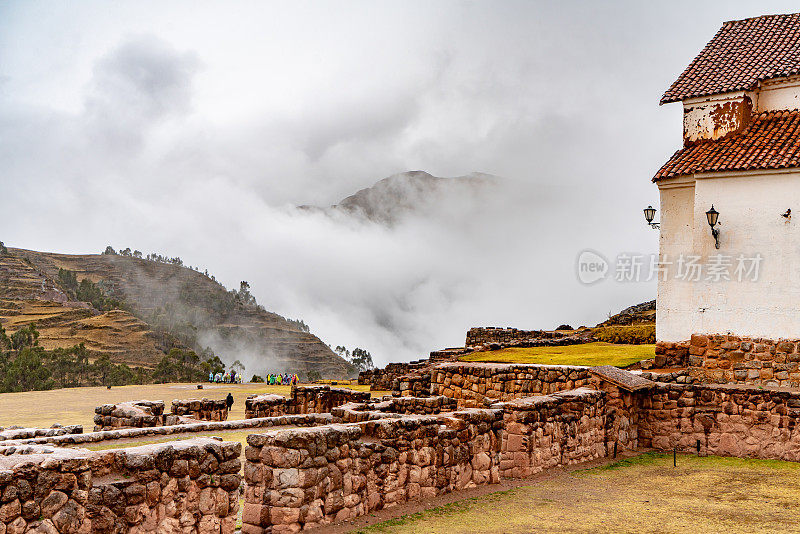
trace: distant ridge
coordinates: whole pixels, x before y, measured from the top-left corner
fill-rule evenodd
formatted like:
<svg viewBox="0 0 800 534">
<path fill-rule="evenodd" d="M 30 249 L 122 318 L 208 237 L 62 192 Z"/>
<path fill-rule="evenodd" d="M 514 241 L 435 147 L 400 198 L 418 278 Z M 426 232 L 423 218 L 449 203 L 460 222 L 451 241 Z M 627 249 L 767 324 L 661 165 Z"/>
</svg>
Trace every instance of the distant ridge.
<svg viewBox="0 0 800 534">
<path fill-rule="evenodd" d="M 234 303 L 225 288 L 205 275 L 183 266 L 118 255 L 71 255 L 10 248 L 7 255 L 0 255 L 0 323 L 9 333 L 34 321 L 41 334 L 39 343 L 48 349 L 71 346 L 83 342 L 92 355 L 109 354 L 113 361 L 153 368 L 171 346 L 186 346 L 199 350 L 208 346 L 224 361 L 230 364 L 237 358 L 246 363 L 248 375 L 280 371 L 306 372 L 313 369 L 328 377 L 341 377 L 350 373 L 350 365 L 316 336 L 277 314 L 249 305 Z M 79 280 L 86 278 L 101 285 L 109 295 L 124 302 L 124 309 L 98 310 L 88 303 L 74 300 L 59 284 L 59 268 L 73 271 Z M 154 318 L 167 325 L 166 330 L 154 327 Z"/>
</svg>

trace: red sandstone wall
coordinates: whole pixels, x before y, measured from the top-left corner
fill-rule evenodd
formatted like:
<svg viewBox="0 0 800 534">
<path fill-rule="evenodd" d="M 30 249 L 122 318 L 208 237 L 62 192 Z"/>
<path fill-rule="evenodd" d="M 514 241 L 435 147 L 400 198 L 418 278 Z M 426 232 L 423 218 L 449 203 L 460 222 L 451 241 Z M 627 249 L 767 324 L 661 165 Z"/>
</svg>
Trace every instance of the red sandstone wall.
<svg viewBox="0 0 800 534">
<path fill-rule="evenodd" d="M 675 446 L 681 451 L 696 452 L 699 441 L 701 454 L 800 461 L 800 434 L 797 430 L 800 419 L 800 392 L 768 390 L 750 386 L 659 384 L 658 388 L 641 399 L 639 426 L 639 439 L 641 446 L 670 451 Z"/>
<path fill-rule="evenodd" d="M 552 395 L 523 398 L 504 403 L 503 428 L 501 435 L 500 475 L 504 478 L 515 478 L 526 477 L 548 468 L 579 463 L 606 456 L 604 424 L 605 406 L 605 393 L 585 389 Z"/>
<path fill-rule="evenodd" d="M 0 533 L 42 532 L 62 534 L 150 532 L 171 532 L 232 534 L 235 528 L 239 500 L 241 444 L 202 439 L 101 452 L 40 447 L 19 448 L 16 454 L 8 455 L 3 449 L 0 464 Z"/>
<path fill-rule="evenodd" d="M 439 494 L 499 481 L 497 458 L 499 438 L 495 423 L 500 423 L 501 411 L 480 410 L 437 417 L 419 416 L 302 430 L 289 430 L 248 437 L 245 471 L 246 486 L 242 534 L 258 534 L 297 531 L 348 519 L 412 499 L 434 497 Z"/>
<path fill-rule="evenodd" d="M 369 392 L 362 392 L 344 388 L 336 388 L 325 385 L 319 386 L 293 386 L 289 398 L 273 395 L 249 396 L 245 402 L 245 418 L 273 417 L 290 414 L 330 413 L 333 408 L 352 402 L 365 402 L 370 400 L 371 396 Z"/>
<path fill-rule="evenodd" d="M 574 366 L 555 366 L 512 364 L 480 364 L 460 362 L 437 365 L 431 372 L 431 394 L 455 398 L 461 407 L 485 406 L 494 402 L 505 401 L 533 395 L 548 394 L 569 390 L 584 386 L 589 383 L 590 375 L 587 368 Z"/>
<path fill-rule="evenodd" d="M 789 340 L 774 340 L 723 335 L 692 335 L 689 347 L 689 375 L 697 381 L 711 383 L 746 384 L 779 387 L 800 387 L 800 342 Z"/>
</svg>

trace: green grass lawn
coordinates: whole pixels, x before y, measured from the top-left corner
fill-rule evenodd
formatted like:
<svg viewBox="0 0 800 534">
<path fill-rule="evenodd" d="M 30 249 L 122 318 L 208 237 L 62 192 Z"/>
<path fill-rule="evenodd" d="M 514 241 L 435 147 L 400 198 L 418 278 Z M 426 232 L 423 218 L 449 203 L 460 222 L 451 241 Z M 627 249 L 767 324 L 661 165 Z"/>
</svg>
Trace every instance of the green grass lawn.
<svg viewBox="0 0 800 534">
<path fill-rule="evenodd" d="M 714 533 L 737 534 L 764 532 L 785 532 L 800 533 L 800 518 L 792 512 L 800 495 L 800 464 L 780 461 L 678 455 L 677 467 L 673 467 L 671 454 L 650 453 L 609 466 L 559 474 L 530 485 L 454 503 L 380 523 L 359 531 L 363 533 L 442 534 L 459 533 L 497 534 L 502 533 L 676 533 L 687 534 Z"/>
<path fill-rule="evenodd" d="M 622 345 L 598 342 L 584 344 L 548 347 L 510 348 L 493 351 L 471 353 L 461 357 L 461 361 L 485 362 L 563 365 L 583 365 L 587 366 L 610 365 L 621 367 L 626 367 L 641 360 L 654 357 L 655 344 L 639 345 Z"/>
</svg>

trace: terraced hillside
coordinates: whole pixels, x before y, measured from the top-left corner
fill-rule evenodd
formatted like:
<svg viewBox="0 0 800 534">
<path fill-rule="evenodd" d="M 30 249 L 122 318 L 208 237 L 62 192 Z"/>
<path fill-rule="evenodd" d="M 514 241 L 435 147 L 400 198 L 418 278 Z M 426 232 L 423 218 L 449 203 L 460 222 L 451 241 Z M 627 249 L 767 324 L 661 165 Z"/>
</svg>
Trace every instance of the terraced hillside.
<svg viewBox="0 0 800 534">
<path fill-rule="evenodd" d="M 34 322 L 40 334 L 39 342 L 45 349 L 66 348 L 83 342 L 92 355 L 108 353 L 114 361 L 136 366 L 151 367 L 163 356 L 165 347 L 158 344 L 148 325 L 126 311 L 116 310 L 101 313 L 86 303 L 73 301 L 59 288 L 54 279 L 37 270 L 30 262 L 12 252 L 13 254 L 0 256 L 0 323 L 9 333 Z"/>
<path fill-rule="evenodd" d="M 314 370 L 331 377 L 341 377 L 349 371 L 349 365 L 317 337 L 278 315 L 253 306 L 233 302 L 226 289 L 203 274 L 181 266 L 116 255 L 68 255 L 9 248 L 9 255 L 0 256 L 0 322 L 9 332 L 34 321 L 41 333 L 40 343 L 47 348 L 66 347 L 82 342 L 95 354 L 109 353 L 115 361 L 148 367 L 154 366 L 169 347 L 176 343 L 200 348 L 208 346 L 224 361 L 229 363 L 238 358 L 247 364 L 247 373 L 281 370 L 303 372 Z M 123 301 L 130 312 L 119 310 L 100 312 L 88 304 L 72 300 L 57 282 L 59 267 L 75 272 L 78 280 L 85 278 L 101 284 L 108 294 Z"/>
</svg>

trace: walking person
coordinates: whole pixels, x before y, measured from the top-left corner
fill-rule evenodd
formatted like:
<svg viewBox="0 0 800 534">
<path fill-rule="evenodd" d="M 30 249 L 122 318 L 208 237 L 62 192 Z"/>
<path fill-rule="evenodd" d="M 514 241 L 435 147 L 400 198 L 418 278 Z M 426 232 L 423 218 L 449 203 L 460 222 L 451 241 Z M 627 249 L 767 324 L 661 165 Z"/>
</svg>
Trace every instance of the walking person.
<svg viewBox="0 0 800 534">
<path fill-rule="evenodd" d="M 234 403 L 234 399 L 230 391 L 227 395 L 226 399 L 226 403 L 228 412 L 230 412 L 231 408 Z"/>
</svg>

